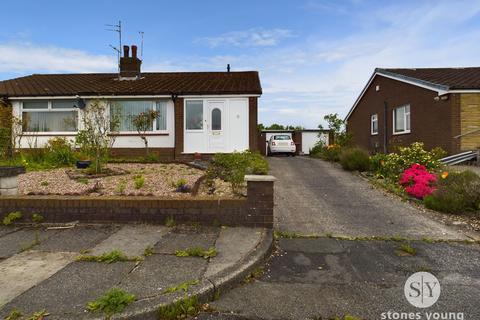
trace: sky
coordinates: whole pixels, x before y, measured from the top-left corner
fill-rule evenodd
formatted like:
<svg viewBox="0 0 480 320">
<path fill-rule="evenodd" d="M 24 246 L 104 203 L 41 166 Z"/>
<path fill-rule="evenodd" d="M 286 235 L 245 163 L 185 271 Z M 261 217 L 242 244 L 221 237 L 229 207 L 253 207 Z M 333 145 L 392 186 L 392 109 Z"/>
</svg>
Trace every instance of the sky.
<svg viewBox="0 0 480 320">
<path fill-rule="evenodd" d="M 376 67 L 456 67 L 480 65 L 480 1 L 434 1 L 300 0 L 183 0 L 167 1 L 117 0 L 113 1 L 91 0 L 73 1 L 17 0 L 2 2 L 2 18 L 0 22 L 0 80 L 38 73 L 117 72 L 116 54 L 109 45 L 118 45 L 118 37 L 105 26 L 122 20 L 124 44 L 140 44 L 140 31 L 144 31 L 144 46 L 142 71 L 225 71 L 227 63 L 231 64 L 232 71 L 259 70 L 263 94 L 259 101 L 259 121 L 267 125 L 276 123 L 314 128 L 323 123 L 324 114 L 335 113 L 345 116 Z"/>
</svg>

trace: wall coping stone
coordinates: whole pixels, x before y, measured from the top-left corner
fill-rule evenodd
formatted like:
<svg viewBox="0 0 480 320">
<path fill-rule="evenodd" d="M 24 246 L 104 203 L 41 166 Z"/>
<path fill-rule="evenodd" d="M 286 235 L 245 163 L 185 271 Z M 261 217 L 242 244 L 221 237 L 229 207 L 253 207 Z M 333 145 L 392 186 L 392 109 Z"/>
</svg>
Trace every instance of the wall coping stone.
<svg viewBox="0 0 480 320">
<path fill-rule="evenodd" d="M 248 181 L 257 182 L 272 182 L 277 180 L 278 179 L 271 175 L 245 175 L 244 179 L 248 182 Z"/>
</svg>

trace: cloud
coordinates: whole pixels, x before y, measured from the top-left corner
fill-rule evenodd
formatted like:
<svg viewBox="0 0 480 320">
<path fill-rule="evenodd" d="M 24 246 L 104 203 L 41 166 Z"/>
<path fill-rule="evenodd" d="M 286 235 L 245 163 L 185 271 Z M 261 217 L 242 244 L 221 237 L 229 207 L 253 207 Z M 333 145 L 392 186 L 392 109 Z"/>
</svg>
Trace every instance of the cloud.
<svg viewBox="0 0 480 320">
<path fill-rule="evenodd" d="M 98 55 L 91 54 L 80 50 L 69 49 L 52 46 L 42 46 L 26 42 L 22 43 L 14 43 L 0 44 L 0 72 L 18 73 L 20 74 L 38 72 L 54 73 L 57 72 L 77 72 L 81 73 L 88 72 L 111 72 L 116 70 L 116 60 L 114 56 Z"/>
<path fill-rule="evenodd" d="M 199 38 L 195 41 L 198 43 L 206 43 L 208 46 L 213 48 L 223 46 L 248 47 L 261 47 L 274 46 L 278 45 L 281 40 L 286 38 L 293 37 L 293 33 L 287 29 L 281 29 L 277 28 L 273 29 L 253 28 L 248 30 L 227 32 L 217 36 Z"/>
</svg>

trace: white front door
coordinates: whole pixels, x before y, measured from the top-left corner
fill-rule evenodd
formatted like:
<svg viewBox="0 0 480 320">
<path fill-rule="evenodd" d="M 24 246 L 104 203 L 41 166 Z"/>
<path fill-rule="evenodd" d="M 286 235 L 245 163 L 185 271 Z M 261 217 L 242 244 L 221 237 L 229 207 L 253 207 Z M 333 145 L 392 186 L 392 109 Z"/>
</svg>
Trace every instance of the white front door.
<svg viewBox="0 0 480 320">
<path fill-rule="evenodd" d="M 222 152 L 226 152 L 226 145 L 225 110 L 225 101 L 221 100 L 213 100 L 207 102 L 208 104 L 206 120 L 207 118 L 207 126 L 206 130 L 207 136 L 207 147 L 209 153 Z"/>
</svg>

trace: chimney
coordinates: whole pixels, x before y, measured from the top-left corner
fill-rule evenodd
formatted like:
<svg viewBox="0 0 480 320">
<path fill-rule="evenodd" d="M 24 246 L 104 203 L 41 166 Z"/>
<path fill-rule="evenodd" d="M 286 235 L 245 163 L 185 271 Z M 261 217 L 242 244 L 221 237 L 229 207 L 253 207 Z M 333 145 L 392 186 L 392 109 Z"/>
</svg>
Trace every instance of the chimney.
<svg viewBox="0 0 480 320">
<path fill-rule="evenodd" d="M 137 46 L 133 45 L 131 47 L 132 56 L 130 58 L 129 51 L 129 46 L 123 46 L 123 57 L 120 58 L 120 78 L 139 78 L 141 70 L 141 60 L 137 56 Z"/>
</svg>

